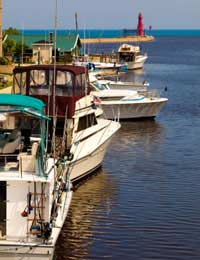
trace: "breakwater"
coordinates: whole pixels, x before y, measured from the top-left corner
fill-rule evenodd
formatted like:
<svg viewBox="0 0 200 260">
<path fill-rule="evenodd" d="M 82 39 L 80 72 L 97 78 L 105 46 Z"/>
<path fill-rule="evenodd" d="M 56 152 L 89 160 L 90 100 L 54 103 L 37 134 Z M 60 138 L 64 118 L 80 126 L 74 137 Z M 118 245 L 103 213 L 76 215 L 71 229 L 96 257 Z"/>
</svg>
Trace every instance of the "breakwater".
<svg viewBox="0 0 200 260">
<path fill-rule="evenodd" d="M 81 37 L 81 42 L 85 44 L 98 43 L 115 43 L 132 42 L 147 42 L 155 40 L 156 39 L 152 36 L 122 36 L 122 37 L 104 38 L 88 38 L 82 39 Z"/>
</svg>

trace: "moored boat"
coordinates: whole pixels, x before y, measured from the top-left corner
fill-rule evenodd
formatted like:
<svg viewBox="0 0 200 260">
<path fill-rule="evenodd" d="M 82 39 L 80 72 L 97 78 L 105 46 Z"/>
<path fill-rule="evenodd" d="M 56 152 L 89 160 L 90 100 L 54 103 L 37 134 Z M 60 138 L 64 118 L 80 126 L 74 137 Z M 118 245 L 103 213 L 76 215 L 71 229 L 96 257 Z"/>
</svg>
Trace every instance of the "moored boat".
<svg viewBox="0 0 200 260">
<path fill-rule="evenodd" d="M 146 81 L 140 82 L 128 81 L 124 81 L 118 80 L 115 76 L 115 79 L 105 79 L 97 73 L 97 74 L 94 72 L 90 72 L 89 75 L 90 82 L 94 82 L 98 80 L 106 89 L 119 90 L 134 90 L 140 92 L 148 91 L 147 90 L 150 84 Z M 110 78 L 112 78 L 111 75 Z"/>
<path fill-rule="evenodd" d="M 106 83 L 103 79 L 102 83 L 101 80 L 97 80 L 91 83 L 91 87 L 93 87 L 93 91 L 91 93 L 92 96 L 95 97 L 96 103 L 98 106 L 102 108 L 106 117 L 112 119 L 112 118 L 129 119 L 152 118 L 156 117 L 168 99 L 160 97 L 155 91 L 146 91 L 142 94 L 137 91 L 123 89 L 116 90 L 110 89 L 109 85 L 106 86 Z"/>
<path fill-rule="evenodd" d="M 23 94 L 34 96 L 43 100 L 47 105 L 47 115 L 52 116 L 52 109 L 53 96 L 55 96 L 54 103 L 57 109 L 57 120 L 56 133 L 58 137 L 65 136 L 64 138 L 57 139 L 60 140 L 65 140 L 64 143 L 58 141 L 58 145 L 60 152 L 63 148 L 67 163 L 67 168 L 70 175 L 70 180 L 74 182 L 82 178 L 97 169 L 102 163 L 104 156 L 113 136 L 120 127 L 118 122 L 108 120 L 98 117 L 103 113 L 101 109 L 95 107 L 90 95 L 89 96 L 90 90 L 87 68 L 67 65 L 56 65 L 56 67 L 49 65 L 38 65 L 36 66 L 29 66 L 21 68 L 16 68 L 14 71 L 14 85 L 13 92 L 19 92 Z M 56 72 L 55 85 L 53 80 L 54 76 L 54 71 Z M 64 125 L 66 125 L 66 132 L 63 132 Z"/>
<path fill-rule="evenodd" d="M 0 203 L 1 207 L 0 214 L 0 259 L 5 260 L 18 260 L 22 259 L 29 260 L 49 260 L 53 258 L 55 245 L 60 232 L 68 212 L 72 196 L 71 185 L 68 174 L 62 159 L 58 157 L 55 158 L 52 149 L 47 149 L 48 138 L 46 128 L 50 119 L 45 115 L 44 110 L 45 106 L 43 102 L 35 98 L 21 95 L 9 94 L 0 94 L 0 123 L 1 127 L 0 132 Z"/>
<path fill-rule="evenodd" d="M 144 64 L 148 57 L 147 54 L 142 54 L 140 50 L 140 46 L 137 45 L 123 44 L 119 47 L 118 52 L 118 60 L 120 63 L 124 63 L 127 66 L 128 70 L 132 70 L 139 69 L 143 68 Z"/>
<path fill-rule="evenodd" d="M 94 61 L 89 59 L 89 56 L 85 55 L 85 56 L 74 57 L 72 63 L 73 65 L 78 66 L 82 66 L 86 67 L 91 70 L 93 71 L 96 70 L 109 70 L 118 71 L 124 67 L 124 64 L 116 62 L 110 62 Z"/>
</svg>

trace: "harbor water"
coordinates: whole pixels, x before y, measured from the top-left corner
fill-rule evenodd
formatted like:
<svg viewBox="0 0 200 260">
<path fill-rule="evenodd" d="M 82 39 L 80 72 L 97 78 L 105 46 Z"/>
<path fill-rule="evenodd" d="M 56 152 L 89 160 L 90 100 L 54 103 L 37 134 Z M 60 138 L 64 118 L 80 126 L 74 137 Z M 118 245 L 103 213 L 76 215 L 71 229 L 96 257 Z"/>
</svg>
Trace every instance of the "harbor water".
<svg viewBox="0 0 200 260">
<path fill-rule="evenodd" d="M 142 71 L 131 72 L 123 76 L 128 80 L 147 80 L 150 84 L 150 88 L 160 90 L 164 96 L 168 97 L 168 102 L 154 121 L 123 121 L 121 129 L 113 139 L 105 157 L 102 168 L 97 173 L 77 187 L 74 193 L 70 211 L 57 243 L 54 259 L 61 260 L 111 259 L 142 260 L 200 260 L 200 254 L 200 116 L 200 37 L 184 36 L 174 37 L 156 37 L 156 41 L 143 44 L 143 51 L 147 52 L 149 57 Z M 105 44 L 102 48 L 108 48 Z"/>
</svg>

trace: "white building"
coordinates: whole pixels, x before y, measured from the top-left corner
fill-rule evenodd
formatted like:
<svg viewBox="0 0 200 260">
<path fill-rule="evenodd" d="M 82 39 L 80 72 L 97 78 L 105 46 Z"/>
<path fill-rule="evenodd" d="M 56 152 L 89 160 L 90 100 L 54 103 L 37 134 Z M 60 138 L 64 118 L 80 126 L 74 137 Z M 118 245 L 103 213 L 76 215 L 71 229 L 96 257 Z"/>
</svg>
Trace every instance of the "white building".
<svg viewBox="0 0 200 260">
<path fill-rule="evenodd" d="M 42 40 L 40 41 L 35 42 L 32 44 L 33 56 L 32 61 L 36 64 L 47 64 L 52 62 L 52 57 L 53 43 L 49 41 Z"/>
</svg>

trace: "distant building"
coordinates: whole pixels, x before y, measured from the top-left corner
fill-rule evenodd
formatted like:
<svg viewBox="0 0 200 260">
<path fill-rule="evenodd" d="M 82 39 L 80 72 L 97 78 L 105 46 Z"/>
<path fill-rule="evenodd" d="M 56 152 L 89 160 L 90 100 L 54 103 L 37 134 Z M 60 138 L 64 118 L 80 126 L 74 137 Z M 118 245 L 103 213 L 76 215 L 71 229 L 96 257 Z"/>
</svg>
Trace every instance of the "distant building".
<svg viewBox="0 0 200 260">
<path fill-rule="evenodd" d="M 32 57 L 32 61 L 37 64 L 48 64 L 52 63 L 52 57 L 53 43 L 49 41 L 41 40 L 42 41 L 38 41 L 32 44 L 32 51 L 33 55 Z"/>
<path fill-rule="evenodd" d="M 144 29 L 143 20 L 142 13 L 139 13 L 138 16 L 138 20 L 137 31 L 137 35 L 140 36 L 144 36 Z"/>
<path fill-rule="evenodd" d="M 35 63 L 51 63 L 54 55 L 54 45 L 52 41 L 54 40 L 52 33 L 51 33 L 48 38 L 45 34 L 43 38 L 41 35 L 24 35 L 23 38 L 23 42 L 27 45 L 28 45 L 31 50 L 32 48 L 32 61 Z M 72 56 L 76 55 L 80 55 L 81 44 L 81 40 L 80 39 L 79 34 L 75 34 L 61 35 L 57 34 L 56 41 L 56 53 L 57 61 L 65 62 L 69 62 L 72 60 Z M 14 41 L 21 42 L 22 40 L 22 36 L 20 35 L 9 35 L 8 38 L 16 40 Z"/>
<path fill-rule="evenodd" d="M 124 36 L 131 36 L 135 35 L 140 36 L 144 36 L 145 34 L 144 28 L 143 21 L 142 13 L 140 12 L 138 15 L 138 20 L 137 29 L 123 29 L 122 34 Z"/>
<path fill-rule="evenodd" d="M 64 41 L 64 43 L 61 42 L 63 37 L 57 38 L 57 54 L 58 58 L 57 58 L 59 61 L 70 62 L 72 61 L 72 57 L 75 56 L 79 56 L 81 52 L 81 46 L 82 46 L 79 34 L 69 34 L 63 39 Z"/>
</svg>

